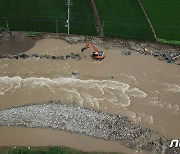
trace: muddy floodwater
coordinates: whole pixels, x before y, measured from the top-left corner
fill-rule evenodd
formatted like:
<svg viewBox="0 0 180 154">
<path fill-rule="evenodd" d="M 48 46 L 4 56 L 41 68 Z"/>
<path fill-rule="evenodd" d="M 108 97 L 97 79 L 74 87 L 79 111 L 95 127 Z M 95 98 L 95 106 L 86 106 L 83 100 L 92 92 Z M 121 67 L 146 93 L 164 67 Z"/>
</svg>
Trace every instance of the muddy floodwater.
<svg viewBox="0 0 180 154">
<path fill-rule="evenodd" d="M 41 59 L 37 57 L 33 57 L 25 59 L 0 59 L 0 110 L 25 105 L 50 101 L 60 101 L 64 103 L 74 103 L 79 106 L 99 110 L 111 114 L 116 114 L 126 116 L 135 124 L 148 128 L 159 133 L 169 139 L 180 138 L 180 126 L 179 122 L 180 114 L 179 108 L 180 104 L 180 65 L 169 64 L 164 61 L 160 61 L 149 55 L 142 55 L 138 53 L 134 53 L 129 56 L 125 56 L 120 53 L 124 50 L 112 48 L 108 50 L 98 45 L 94 45 L 100 50 L 104 50 L 106 58 L 102 61 L 93 60 L 90 56 L 92 49 L 88 49 L 82 53 L 81 48 L 85 46 L 85 43 L 69 44 L 62 40 L 56 39 L 44 39 L 36 42 L 35 46 L 26 52 L 26 54 L 37 54 L 42 55 L 44 54 L 60 56 L 64 56 L 71 53 L 79 54 L 81 58 L 80 60 L 75 59 L 59 60 Z M 114 141 L 106 141 L 83 135 L 72 134 L 72 133 L 48 129 L 13 127 L 0 127 L 0 135 L 1 137 L 0 146 L 23 145 L 39 146 L 54 145 L 61 145 L 83 150 L 92 151 L 119 151 L 129 153 L 135 152 L 119 144 L 121 143 Z M 16 138 L 20 139 L 17 142 Z"/>
</svg>

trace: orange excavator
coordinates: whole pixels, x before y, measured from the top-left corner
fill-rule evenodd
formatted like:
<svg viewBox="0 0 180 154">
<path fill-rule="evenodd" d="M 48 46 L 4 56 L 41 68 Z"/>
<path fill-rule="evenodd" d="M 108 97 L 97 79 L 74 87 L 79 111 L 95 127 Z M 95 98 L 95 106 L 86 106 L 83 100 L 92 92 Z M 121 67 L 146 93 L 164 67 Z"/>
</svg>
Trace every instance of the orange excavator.
<svg viewBox="0 0 180 154">
<path fill-rule="evenodd" d="M 93 52 L 92 57 L 93 59 L 102 60 L 105 58 L 104 53 L 104 51 L 100 51 L 90 43 L 87 43 L 85 47 L 81 49 L 82 52 L 87 49 L 87 48 L 92 47 L 94 51 Z"/>
</svg>

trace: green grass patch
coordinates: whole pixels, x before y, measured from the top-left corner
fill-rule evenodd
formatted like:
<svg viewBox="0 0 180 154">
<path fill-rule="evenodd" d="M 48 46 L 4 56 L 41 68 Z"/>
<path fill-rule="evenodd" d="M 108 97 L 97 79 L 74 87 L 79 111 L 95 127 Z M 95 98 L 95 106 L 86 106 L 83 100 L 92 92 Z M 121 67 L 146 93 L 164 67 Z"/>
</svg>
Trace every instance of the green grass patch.
<svg viewBox="0 0 180 154">
<path fill-rule="evenodd" d="M 167 40 L 178 40 L 179 42 L 180 38 L 180 1 L 178 0 L 141 0 L 142 3 L 146 11 L 146 12 L 150 19 L 156 32 L 158 38 L 163 38 Z M 175 41 L 171 41 L 173 42 Z"/>
<path fill-rule="evenodd" d="M 24 31 L 47 32 L 56 32 L 56 25 L 58 25 L 58 31 L 61 33 L 67 33 L 67 27 L 65 27 L 66 22 L 67 18 L 67 8 L 66 1 L 64 0 L 33 0 L 29 1 L 25 0 L 14 0 L 10 1 L 4 0 L 0 0 L 0 27 L 6 27 L 6 21 L 3 17 L 7 18 L 10 30 L 15 31 Z M 71 6 L 70 13 L 70 33 L 73 34 L 77 34 L 96 35 L 96 31 L 94 21 L 93 15 L 88 1 L 86 0 L 73 0 L 73 5 Z"/>
<path fill-rule="evenodd" d="M 30 149 L 26 148 L 21 148 L 5 149 L 0 151 L 0 154 L 79 154 L 82 152 L 80 151 L 75 150 L 68 148 L 64 148 L 53 147 L 49 148 L 34 148 Z"/>
<path fill-rule="evenodd" d="M 23 147 L 11 148 L 6 147 L 4 148 L 0 148 L 0 154 L 108 154 L 105 152 L 85 152 L 78 150 L 73 149 L 64 147 L 35 147 L 31 148 Z M 123 154 L 121 153 L 110 153 L 113 154 Z"/>
<path fill-rule="evenodd" d="M 96 4 L 102 23 L 104 23 L 104 34 L 107 36 L 116 36 L 124 38 L 143 39 L 148 40 L 152 40 L 154 39 L 153 34 L 147 21 L 137 1 L 135 0 L 95 0 Z"/>
<path fill-rule="evenodd" d="M 58 32 L 63 33 L 67 33 L 67 27 L 65 27 L 66 22 L 67 18 L 67 6 L 65 0 L 33 0 L 29 1 L 25 0 L 0 0 L 0 27 L 6 27 L 6 17 L 8 22 L 10 30 L 13 31 L 21 31 L 44 32 L 56 32 L 56 24 L 58 28 Z M 151 29 L 137 1 L 138 0 L 95 0 L 96 5 L 103 25 L 104 25 L 104 32 L 105 36 L 115 36 L 123 38 L 127 38 L 149 40 L 154 40 L 153 34 Z M 158 38 L 164 38 L 165 40 L 160 39 L 160 41 L 172 44 L 179 44 L 180 38 L 180 0 L 141 0 L 142 3 L 149 17 L 156 32 Z M 72 0 L 73 4 L 70 10 L 70 33 L 73 34 L 92 35 L 96 35 L 95 23 L 92 11 L 88 0 Z M 27 35 L 33 36 L 35 34 L 32 33 Z"/>
<path fill-rule="evenodd" d="M 176 45 L 180 46 L 180 41 L 173 40 L 169 40 L 158 38 L 155 40 L 159 43 L 165 44 Z"/>
</svg>

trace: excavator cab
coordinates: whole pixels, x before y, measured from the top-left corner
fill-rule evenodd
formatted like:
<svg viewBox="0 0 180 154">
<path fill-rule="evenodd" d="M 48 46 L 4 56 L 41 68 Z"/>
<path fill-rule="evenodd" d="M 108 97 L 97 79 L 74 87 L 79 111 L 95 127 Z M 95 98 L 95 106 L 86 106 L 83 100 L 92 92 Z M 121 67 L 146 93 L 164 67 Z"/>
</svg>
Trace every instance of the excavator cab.
<svg viewBox="0 0 180 154">
<path fill-rule="evenodd" d="M 95 51 L 92 55 L 92 58 L 97 59 L 103 59 L 101 58 L 105 56 L 103 54 L 105 53 L 103 51 L 99 51 L 97 52 L 95 54 Z"/>
<path fill-rule="evenodd" d="M 83 51 L 90 47 L 94 48 L 92 49 L 94 50 L 92 55 L 91 56 L 93 59 L 102 60 L 105 58 L 104 53 L 104 51 L 100 51 L 96 48 L 90 43 L 87 43 L 85 47 L 81 49 L 83 50 L 80 51 L 84 52 Z"/>
<path fill-rule="evenodd" d="M 104 51 L 103 53 L 103 51 L 98 51 L 98 55 L 101 56 L 103 56 Z"/>
</svg>

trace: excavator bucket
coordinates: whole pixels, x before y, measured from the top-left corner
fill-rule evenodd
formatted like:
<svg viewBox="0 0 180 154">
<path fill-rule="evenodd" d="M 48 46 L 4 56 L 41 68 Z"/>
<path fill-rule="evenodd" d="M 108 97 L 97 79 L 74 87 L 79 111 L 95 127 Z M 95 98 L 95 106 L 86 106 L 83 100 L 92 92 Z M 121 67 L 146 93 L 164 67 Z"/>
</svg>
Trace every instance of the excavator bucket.
<svg viewBox="0 0 180 154">
<path fill-rule="evenodd" d="M 81 49 L 82 53 L 86 48 L 85 47 Z"/>
<path fill-rule="evenodd" d="M 90 47 L 85 47 L 81 49 L 82 52 L 86 49 Z"/>
</svg>

